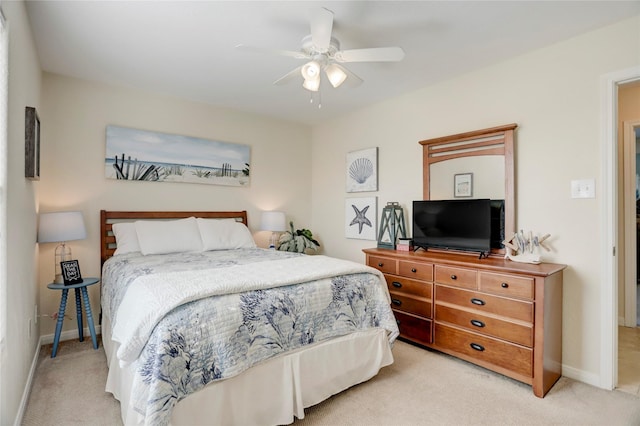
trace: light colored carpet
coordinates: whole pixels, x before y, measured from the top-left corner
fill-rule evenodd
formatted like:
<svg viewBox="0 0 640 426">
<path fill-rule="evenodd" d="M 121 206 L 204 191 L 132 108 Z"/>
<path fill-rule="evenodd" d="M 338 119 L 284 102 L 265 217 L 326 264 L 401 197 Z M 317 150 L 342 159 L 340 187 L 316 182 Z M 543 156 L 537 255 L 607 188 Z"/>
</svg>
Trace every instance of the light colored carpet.
<svg viewBox="0 0 640 426">
<path fill-rule="evenodd" d="M 373 379 L 350 389 L 306 410 L 306 418 L 295 421 L 294 425 L 576 425 L 584 426 L 593 425 L 640 425 L 640 397 L 617 391 L 606 391 L 562 377 L 543 400 L 534 396 L 529 386 L 448 356 L 416 347 L 398 340 L 394 347 L 395 364 L 385 368 Z M 118 402 L 103 390 L 106 377 L 106 362 L 103 349 L 93 350 L 90 342 L 67 341 L 62 344 L 55 359 L 50 358 L 50 345 L 42 348 L 30 398 L 22 425 L 121 425 Z"/>
</svg>

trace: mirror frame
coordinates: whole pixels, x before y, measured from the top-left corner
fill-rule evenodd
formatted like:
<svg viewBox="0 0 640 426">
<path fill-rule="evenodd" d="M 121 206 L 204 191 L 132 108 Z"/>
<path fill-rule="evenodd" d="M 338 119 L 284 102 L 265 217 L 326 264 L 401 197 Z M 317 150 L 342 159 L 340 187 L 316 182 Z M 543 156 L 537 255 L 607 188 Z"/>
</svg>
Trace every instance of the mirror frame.
<svg viewBox="0 0 640 426">
<path fill-rule="evenodd" d="M 515 193 L 514 148 L 514 135 L 517 123 L 506 125 L 425 140 L 419 142 L 423 147 L 423 200 L 430 200 L 430 165 L 436 163 L 457 158 L 490 155 L 504 155 L 505 211 L 505 238 L 509 238 L 511 234 L 515 232 Z M 491 255 L 503 255 L 507 252 L 507 248 L 499 249 L 491 248 Z"/>
</svg>

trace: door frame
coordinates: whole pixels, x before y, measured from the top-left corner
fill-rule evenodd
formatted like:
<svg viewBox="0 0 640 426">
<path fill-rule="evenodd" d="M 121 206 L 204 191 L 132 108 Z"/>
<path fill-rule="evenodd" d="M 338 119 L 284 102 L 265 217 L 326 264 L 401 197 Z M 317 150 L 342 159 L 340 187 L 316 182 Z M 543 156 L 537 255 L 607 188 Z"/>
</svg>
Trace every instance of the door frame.
<svg viewBox="0 0 640 426">
<path fill-rule="evenodd" d="M 623 223 L 625 239 L 624 260 L 624 327 L 637 327 L 637 244 L 636 239 L 637 227 L 635 195 L 636 187 L 636 145 L 635 128 L 640 128 L 640 120 L 623 121 L 623 177 L 624 181 L 623 190 Z"/>
<path fill-rule="evenodd" d="M 617 357 L 618 353 L 618 269 L 616 252 L 618 227 L 617 184 L 617 133 L 618 85 L 640 80 L 640 65 L 601 76 L 601 98 L 602 174 L 602 181 L 603 195 L 601 203 L 602 220 L 601 225 L 601 284 L 600 371 L 600 388 L 612 390 L 617 385 L 618 367 Z"/>
</svg>

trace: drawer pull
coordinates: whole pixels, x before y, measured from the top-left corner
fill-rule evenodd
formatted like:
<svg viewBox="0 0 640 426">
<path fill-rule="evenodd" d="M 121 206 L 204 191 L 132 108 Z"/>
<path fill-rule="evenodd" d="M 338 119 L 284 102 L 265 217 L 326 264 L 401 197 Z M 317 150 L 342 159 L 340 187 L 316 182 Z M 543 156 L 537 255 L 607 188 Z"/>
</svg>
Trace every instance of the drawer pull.
<svg viewBox="0 0 640 426">
<path fill-rule="evenodd" d="M 394 282 L 393 280 L 392 285 L 397 288 L 401 288 L 402 287 L 402 283 L 395 281 Z"/>
<path fill-rule="evenodd" d="M 383 267 L 384 264 L 380 262 L 379 264 L 378 262 L 378 267 Z"/>
<path fill-rule="evenodd" d="M 401 306 L 402 302 L 401 300 L 397 299 L 392 299 L 392 303 L 397 306 Z"/>
<path fill-rule="evenodd" d="M 502 284 L 501 282 L 501 287 L 506 289 L 507 288 L 509 287 L 508 283 L 504 282 Z"/>
<path fill-rule="evenodd" d="M 475 298 L 470 299 L 470 300 L 472 304 L 481 306 L 485 305 L 485 302 L 483 300 L 476 298 Z"/>
<path fill-rule="evenodd" d="M 482 321 L 473 319 L 469 322 L 474 326 L 479 327 L 481 328 L 486 326 L 485 325 Z"/>
<path fill-rule="evenodd" d="M 470 347 L 475 350 L 480 351 L 484 351 L 485 349 L 482 345 L 475 343 L 470 343 Z"/>
<path fill-rule="evenodd" d="M 449 277 L 453 280 L 456 280 L 457 278 L 458 277 L 454 274 L 453 274 Z"/>
<path fill-rule="evenodd" d="M 412 268 L 411 271 L 412 273 L 416 273 L 417 271 L 417 269 L 416 268 Z"/>
</svg>

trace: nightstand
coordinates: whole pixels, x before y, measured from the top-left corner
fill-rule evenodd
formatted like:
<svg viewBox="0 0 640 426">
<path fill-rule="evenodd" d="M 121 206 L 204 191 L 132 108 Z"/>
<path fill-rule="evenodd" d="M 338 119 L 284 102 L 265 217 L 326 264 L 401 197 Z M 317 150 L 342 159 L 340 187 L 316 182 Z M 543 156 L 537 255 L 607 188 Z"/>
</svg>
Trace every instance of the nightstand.
<svg viewBox="0 0 640 426">
<path fill-rule="evenodd" d="M 61 298 L 57 321 L 51 358 L 56 357 L 63 323 L 69 289 L 75 289 L 77 319 L 79 338 L 80 342 L 84 340 L 83 329 L 81 294 L 84 302 L 88 325 L 92 339 L 94 349 L 98 348 L 97 340 L 87 288 L 89 286 L 99 282 L 99 278 L 85 278 L 81 283 L 68 285 L 53 283 L 47 285 L 48 288 L 54 290 L 62 290 Z"/>
</svg>

